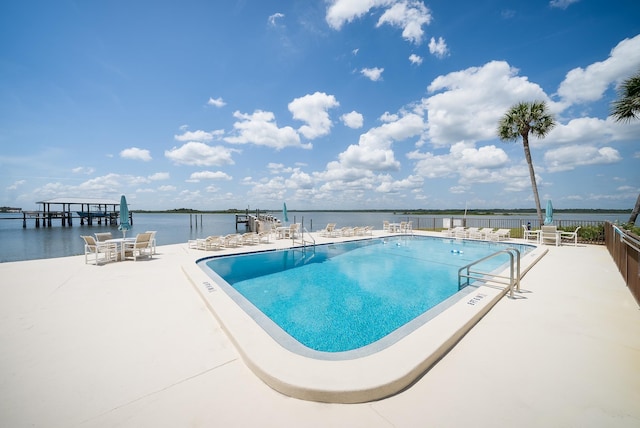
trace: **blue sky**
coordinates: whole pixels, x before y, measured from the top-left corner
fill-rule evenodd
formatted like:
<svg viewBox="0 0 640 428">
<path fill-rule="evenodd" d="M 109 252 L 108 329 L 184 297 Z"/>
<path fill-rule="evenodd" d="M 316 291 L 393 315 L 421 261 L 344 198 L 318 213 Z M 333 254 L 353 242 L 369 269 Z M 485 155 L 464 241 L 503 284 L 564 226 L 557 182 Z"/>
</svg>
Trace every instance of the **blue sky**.
<svg viewBox="0 0 640 428">
<path fill-rule="evenodd" d="M 357 209 L 534 208 L 531 185 L 521 143 L 506 143 L 496 139 L 497 122 L 510 106 L 521 101 L 545 100 L 559 125 L 543 140 L 530 140 L 541 200 L 552 199 L 556 208 L 632 208 L 640 191 L 640 121 L 620 125 L 607 116 L 619 82 L 640 70 L 640 1 L 559 0 L 519 2 L 495 0 L 468 2 L 376 0 L 113 1 L 33 1 L 5 0 L 0 7 L 0 205 L 34 209 L 36 201 L 58 197 L 95 197 L 116 199 L 125 194 L 132 209 L 279 209 L 285 200 L 289 209 Z"/>
</svg>

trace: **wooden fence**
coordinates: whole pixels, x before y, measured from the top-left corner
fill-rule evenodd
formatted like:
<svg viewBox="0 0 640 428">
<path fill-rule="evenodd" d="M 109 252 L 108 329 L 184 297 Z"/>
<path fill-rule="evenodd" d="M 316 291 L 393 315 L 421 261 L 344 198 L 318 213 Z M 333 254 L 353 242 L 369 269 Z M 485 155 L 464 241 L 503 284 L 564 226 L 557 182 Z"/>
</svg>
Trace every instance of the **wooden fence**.
<svg viewBox="0 0 640 428">
<path fill-rule="evenodd" d="M 614 260 L 626 283 L 637 302 L 640 306 L 640 279 L 639 264 L 640 242 L 640 237 L 620 229 L 611 223 L 605 223 L 605 243 L 609 252 Z"/>
</svg>

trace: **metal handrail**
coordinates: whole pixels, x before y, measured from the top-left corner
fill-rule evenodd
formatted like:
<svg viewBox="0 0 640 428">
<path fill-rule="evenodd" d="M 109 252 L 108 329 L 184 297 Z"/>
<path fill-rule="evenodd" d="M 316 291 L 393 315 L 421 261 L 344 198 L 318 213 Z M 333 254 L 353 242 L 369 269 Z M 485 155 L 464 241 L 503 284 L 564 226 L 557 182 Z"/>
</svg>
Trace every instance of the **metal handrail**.
<svg viewBox="0 0 640 428">
<path fill-rule="evenodd" d="M 460 290 L 469 284 L 469 280 L 471 279 L 484 282 L 493 282 L 508 285 L 510 292 L 510 297 L 513 298 L 514 286 L 517 287 L 517 291 L 520 292 L 520 280 L 521 276 L 520 265 L 520 261 L 521 255 L 519 250 L 513 247 L 509 247 L 475 261 L 459 269 L 458 274 L 458 289 Z M 510 276 L 507 277 L 491 273 L 476 271 L 472 271 L 471 267 L 477 264 L 497 256 L 505 253 L 509 255 L 510 259 Z M 509 282 L 503 282 L 496 279 L 509 279 Z M 466 284 L 463 285 L 461 279 L 466 277 Z M 515 268 L 514 265 L 514 252 L 516 261 Z M 462 274 L 464 270 L 466 270 L 466 274 Z"/>
<path fill-rule="evenodd" d="M 303 246 L 304 247 L 306 247 L 306 242 L 311 242 L 314 248 L 316 246 L 316 242 L 312 235 L 311 234 L 306 228 L 307 227 L 302 227 L 301 230 L 301 237 L 300 239 Z M 305 238 L 305 231 L 307 234 L 311 239 L 311 241 L 306 241 Z M 292 236 L 292 240 L 295 244 L 295 238 L 296 237 Z"/>
<path fill-rule="evenodd" d="M 627 245 L 634 249 L 636 251 L 640 252 L 640 241 L 639 241 L 628 234 L 623 230 L 619 228 L 615 225 L 612 225 L 615 231 L 619 234 L 621 238 L 621 242 L 623 242 Z"/>
</svg>

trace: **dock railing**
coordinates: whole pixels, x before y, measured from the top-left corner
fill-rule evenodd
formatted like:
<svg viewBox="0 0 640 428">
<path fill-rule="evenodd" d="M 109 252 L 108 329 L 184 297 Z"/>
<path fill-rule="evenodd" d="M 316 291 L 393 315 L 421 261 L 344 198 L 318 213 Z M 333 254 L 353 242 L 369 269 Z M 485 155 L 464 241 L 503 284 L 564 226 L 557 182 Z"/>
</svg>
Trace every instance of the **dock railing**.
<svg viewBox="0 0 640 428">
<path fill-rule="evenodd" d="M 639 268 L 640 238 L 626 231 L 611 223 L 607 222 L 605 225 L 605 243 L 608 250 L 636 301 L 640 306 L 640 275 Z"/>
</svg>

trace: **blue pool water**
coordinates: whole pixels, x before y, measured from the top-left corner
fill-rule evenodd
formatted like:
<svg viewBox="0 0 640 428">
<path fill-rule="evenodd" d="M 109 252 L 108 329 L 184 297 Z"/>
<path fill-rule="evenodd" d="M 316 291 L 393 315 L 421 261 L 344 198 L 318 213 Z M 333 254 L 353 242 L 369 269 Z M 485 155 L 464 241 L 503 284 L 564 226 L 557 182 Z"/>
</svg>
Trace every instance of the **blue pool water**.
<svg viewBox="0 0 640 428">
<path fill-rule="evenodd" d="M 458 292 L 457 272 L 460 267 L 502 249 L 515 246 L 506 244 L 423 237 L 394 237 L 334 244 L 319 245 L 314 248 L 285 250 L 209 258 L 201 261 L 227 283 L 241 296 L 297 341 L 310 349 L 326 352 L 344 352 L 364 347 L 383 338 Z M 480 267 L 486 272 L 503 266 L 509 261 L 506 254 L 483 263 Z M 531 247 L 515 245 L 524 255 Z"/>
</svg>

